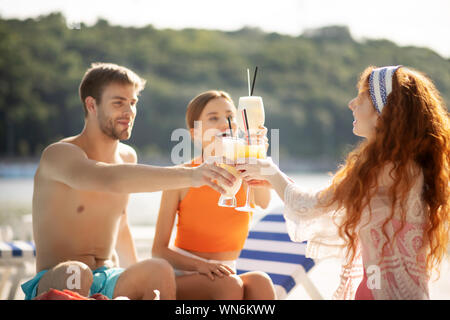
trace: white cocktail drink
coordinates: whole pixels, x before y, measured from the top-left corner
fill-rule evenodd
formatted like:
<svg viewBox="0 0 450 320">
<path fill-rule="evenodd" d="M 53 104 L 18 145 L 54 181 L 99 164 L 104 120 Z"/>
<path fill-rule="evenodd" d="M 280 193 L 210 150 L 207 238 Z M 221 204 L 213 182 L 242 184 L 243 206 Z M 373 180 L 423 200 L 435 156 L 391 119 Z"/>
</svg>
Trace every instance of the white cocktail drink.
<svg viewBox="0 0 450 320">
<path fill-rule="evenodd" d="M 218 166 L 226 170 L 233 175 L 236 179 L 233 185 L 231 186 L 220 184 L 221 187 L 225 190 L 225 194 L 222 194 L 219 200 L 218 206 L 228 207 L 234 207 L 237 205 L 235 196 L 237 192 L 238 192 L 240 188 L 242 183 L 242 179 L 240 177 L 240 173 L 236 170 L 234 166 L 231 166 L 226 164 L 220 163 L 222 164 L 218 164 Z"/>
<path fill-rule="evenodd" d="M 236 179 L 235 183 L 231 186 L 223 185 L 220 186 L 225 189 L 226 193 L 224 194 L 229 197 L 233 197 L 237 192 L 239 189 L 241 185 L 242 180 L 239 173 L 235 168 L 236 167 L 225 164 L 218 164 L 218 166 L 226 170 L 233 175 Z"/>
<path fill-rule="evenodd" d="M 260 127 L 264 126 L 265 119 L 265 115 L 262 97 L 258 96 L 247 96 L 239 98 L 239 103 L 237 113 L 237 119 L 239 128 L 245 132 L 245 121 L 243 117 L 243 109 L 246 109 L 247 118 L 249 127 L 251 133 L 256 133 Z"/>
</svg>

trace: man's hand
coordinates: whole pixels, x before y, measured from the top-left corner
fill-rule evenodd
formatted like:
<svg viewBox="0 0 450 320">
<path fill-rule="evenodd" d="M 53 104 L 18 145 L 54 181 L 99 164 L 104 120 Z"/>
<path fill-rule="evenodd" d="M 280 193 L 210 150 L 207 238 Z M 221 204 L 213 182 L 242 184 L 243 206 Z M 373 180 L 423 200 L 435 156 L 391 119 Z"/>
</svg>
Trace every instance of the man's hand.
<svg viewBox="0 0 450 320">
<path fill-rule="evenodd" d="M 206 161 L 201 165 L 192 169 L 192 180 L 191 185 L 194 187 L 199 187 L 205 185 L 209 186 L 215 190 L 223 194 L 227 192 L 220 185 L 225 185 L 232 186 L 236 179 L 233 175 L 224 169 L 216 166 L 215 162 L 211 161 Z"/>
</svg>

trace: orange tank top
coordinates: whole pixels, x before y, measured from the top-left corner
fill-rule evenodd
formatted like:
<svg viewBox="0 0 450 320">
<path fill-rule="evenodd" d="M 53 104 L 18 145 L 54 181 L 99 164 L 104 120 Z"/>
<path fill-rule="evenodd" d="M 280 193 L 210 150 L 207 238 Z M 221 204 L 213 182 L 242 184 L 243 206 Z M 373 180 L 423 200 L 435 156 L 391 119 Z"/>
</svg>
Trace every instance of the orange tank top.
<svg viewBox="0 0 450 320">
<path fill-rule="evenodd" d="M 208 186 L 203 186 L 198 188 L 190 188 L 182 201 L 180 201 L 178 208 L 178 216 L 177 231 L 175 241 L 175 246 L 187 250 L 201 252 L 221 252 L 242 250 L 247 237 L 252 214 L 251 212 L 241 212 L 231 208 L 218 206 L 218 202 L 221 194 Z M 242 185 L 236 195 L 237 205 L 241 206 L 245 205 L 246 197 L 245 189 Z"/>
</svg>

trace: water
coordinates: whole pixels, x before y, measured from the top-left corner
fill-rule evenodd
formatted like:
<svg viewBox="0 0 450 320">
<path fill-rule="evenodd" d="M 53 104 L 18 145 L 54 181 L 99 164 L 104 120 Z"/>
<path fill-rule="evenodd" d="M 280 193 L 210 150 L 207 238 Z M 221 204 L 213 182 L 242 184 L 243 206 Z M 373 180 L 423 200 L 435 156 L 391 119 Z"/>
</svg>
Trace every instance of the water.
<svg viewBox="0 0 450 320">
<path fill-rule="evenodd" d="M 0 207 L 4 208 L 3 210 L 18 208 L 23 208 L 31 213 L 31 209 L 33 190 L 33 178 L 17 178 L 13 179 L 7 178 L 0 178 Z M 155 225 L 160 206 L 161 192 L 154 192 L 152 193 L 145 193 L 131 194 L 128 209 L 129 220 L 131 225 Z M 329 182 L 330 178 L 326 173 L 296 173 L 289 175 L 295 182 L 307 189 L 314 190 L 320 190 Z M 282 201 L 272 189 L 272 200 L 269 206 L 269 210 L 282 205 Z"/>
</svg>

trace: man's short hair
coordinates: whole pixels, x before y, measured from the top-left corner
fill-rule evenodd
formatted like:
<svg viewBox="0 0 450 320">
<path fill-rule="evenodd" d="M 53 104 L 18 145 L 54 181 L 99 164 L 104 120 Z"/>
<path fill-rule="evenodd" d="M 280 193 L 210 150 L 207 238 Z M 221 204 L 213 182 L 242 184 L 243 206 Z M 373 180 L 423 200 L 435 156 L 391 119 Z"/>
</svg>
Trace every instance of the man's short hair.
<svg viewBox="0 0 450 320">
<path fill-rule="evenodd" d="M 111 83 L 117 83 L 127 85 L 133 85 L 138 92 L 138 93 L 144 89 L 146 82 L 146 80 L 140 77 L 136 73 L 125 67 L 110 63 L 92 63 L 90 68 L 85 73 L 79 87 L 79 95 L 83 105 L 85 113 L 85 117 L 87 117 L 88 113 L 85 103 L 86 97 L 91 96 L 96 100 L 97 104 L 101 104 L 101 98 L 104 88 Z"/>
</svg>

